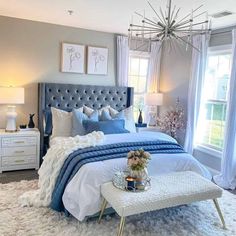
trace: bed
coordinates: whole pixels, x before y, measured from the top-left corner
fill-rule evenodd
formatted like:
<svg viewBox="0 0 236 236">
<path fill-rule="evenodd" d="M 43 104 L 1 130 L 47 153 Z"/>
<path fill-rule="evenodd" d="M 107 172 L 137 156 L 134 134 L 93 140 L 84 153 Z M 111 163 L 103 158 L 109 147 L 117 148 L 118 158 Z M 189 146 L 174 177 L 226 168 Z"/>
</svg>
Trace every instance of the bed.
<svg viewBox="0 0 236 236">
<path fill-rule="evenodd" d="M 99 109 L 108 105 L 117 110 L 120 111 L 129 107 L 133 104 L 133 88 L 127 87 L 94 86 L 84 85 L 52 84 L 54 83 L 41 83 L 39 86 L 39 127 L 41 135 L 41 152 L 42 156 L 46 153 L 49 147 L 50 136 L 45 134 L 45 125 L 44 117 L 45 111 L 53 107 L 68 111 L 75 108 L 85 105 L 95 109 Z M 86 217 L 94 215 L 99 211 L 101 202 L 100 193 L 100 185 L 111 180 L 115 171 L 126 170 L 127 162 L 125 155 L 119 158 L 103 159 L 86 163 L 82 165 L 76 173 L 74 173 L 65 186 L 60 198 L 63 206 L 68 212 L 80 221 L 83 221 Z M 150 175 L 157 175 L 177 171 L 193 171 L 207 178 L 211 178 L 209 171 L 192 156 L 183 152 L 178 153 L 153 153 L 148 170 Z M 156 140 L 160 140 L 164 142 L 177 143 L 174 139 L 167 135 L 157 132 L 147 132 L 137 133 L 134 132 L 130 133 L 110 134 L 104 135 L 103 142 L 96 145 L 99 147 L 103 147 L 107 145 L 115 145 L 120 143 L 153 142 Z M 59 143 L 55 142 L 54 147 L 61 145 L 61 139 Z M 68 142 L 65 137 L 62 142 Z M 46 174 L 42 171 L 41 176 Z M 57 181 L 56 186 L 60 188 Z"/>
</svg>

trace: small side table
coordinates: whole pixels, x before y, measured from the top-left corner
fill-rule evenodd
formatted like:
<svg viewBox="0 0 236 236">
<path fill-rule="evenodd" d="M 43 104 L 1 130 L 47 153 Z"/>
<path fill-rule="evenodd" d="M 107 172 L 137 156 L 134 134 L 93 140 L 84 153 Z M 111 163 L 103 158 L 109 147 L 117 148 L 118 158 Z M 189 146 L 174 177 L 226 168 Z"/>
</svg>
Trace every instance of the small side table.
<svg viewBox="0 0 236 236">
<path fill-rule="evenodd" d="M 6 130 L 0 130 L 0 174 L 4 171 L 20 170 L 25 169 L 39 169 L 39 162 L 40 140 L 40 133 L 37 128 L 32 130 L 22 131 L 11 133 L 4 132 Z"/>
</svg>

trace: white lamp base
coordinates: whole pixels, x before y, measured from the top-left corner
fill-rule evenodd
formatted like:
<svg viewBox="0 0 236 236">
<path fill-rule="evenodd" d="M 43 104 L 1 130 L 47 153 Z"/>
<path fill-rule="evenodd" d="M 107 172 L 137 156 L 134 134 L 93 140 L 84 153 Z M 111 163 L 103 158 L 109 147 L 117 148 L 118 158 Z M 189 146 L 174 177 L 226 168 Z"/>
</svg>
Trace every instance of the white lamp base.
<svg viewBox="0 0 236 236">
<path fill-rule="evenodd" d="M 16 120 L 17 114 L 15 110 L 15 106 L 8 106 L 8 110 L 6 114 L 7 119 L 7 123 L 5 131 L 8 132 L 15 132 L 17 131 L 16 124 Z"/>
<path fill-rule="evenodd" d="M 156 120 L 157 118 L 157 114 L 154 112 L 149 112 L 149 120 L 148 125 L 151 126 L 156 126 L 157 122 Z"/>
</svg>

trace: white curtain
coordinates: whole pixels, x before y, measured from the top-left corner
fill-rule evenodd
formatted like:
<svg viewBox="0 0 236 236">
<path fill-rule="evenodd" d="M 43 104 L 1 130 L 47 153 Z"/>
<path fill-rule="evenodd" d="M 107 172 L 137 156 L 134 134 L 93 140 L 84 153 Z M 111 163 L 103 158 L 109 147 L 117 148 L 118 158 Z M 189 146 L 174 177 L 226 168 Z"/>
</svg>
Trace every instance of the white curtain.
<svg viewBox="0 0 236 236">
<path fill-rule="evenodd" d="M 214 176 L 214 181 L 220 186 L 226 189 L 236 189 L 236 30 L 233 30 L 232 34 L 233 38 L 232 47 L 233 51 L 232 52 L 232 65 L 231 76 L 229 86 L 228 103 L 227 107 L 226 122 L 224 145 L 222 157 L 221 168 L 221 174 Z"/>
<path fill-rule="evenodd" d="M 147 89 L 149 91 L 146 91 L 150 93 L 155 92 L 159 92 L 159 88 L 160 72 L 161 51 L 161 43 L 159 42 L 152 42 L 151 44 L 150 57 L 148 71 L 147 80 L 148 78 Z"/>
<path fill-rule="evenodd" d="M 124 36 L 117 36 L 117 85 L 120 86 L 128 86 L 128 75 L 129 57 L 129 48 L 128 37 Z"/>
<path fill-rule="evenodd" d="M 191 71 L 189 88 L 188 93 L 188 102 L 187 117 L 187 121 L 185 141 L 185 149 L 188 153 L 192 154 L 193 152 L 196 135 L 197 122 L 198 122 L 202 92 L 203 83 L 205 72 L 207 57 L 207 53 L 210 36 L 208 35 L 197 35 L 193 37 L 193 46 L 200 50 L 200 52 L 195 49 L 192 49 L 192 54 Z"/>
</svg>

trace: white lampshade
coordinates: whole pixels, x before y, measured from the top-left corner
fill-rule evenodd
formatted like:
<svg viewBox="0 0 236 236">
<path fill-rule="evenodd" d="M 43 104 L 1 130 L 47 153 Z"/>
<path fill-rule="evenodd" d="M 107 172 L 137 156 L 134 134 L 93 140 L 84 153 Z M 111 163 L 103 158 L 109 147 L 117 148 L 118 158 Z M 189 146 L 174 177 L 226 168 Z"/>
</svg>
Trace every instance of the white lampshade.
<svg viewBox="0 0 236 236">
<path fill-rule="evenodd" d="M 161 93 L 148 93 L 147 95 L 146 93 L 145 100 L 146 105 L 151 106 L 159 106 L 163 104 L 163 94 Z"/>
<path fill-rule="evenodd" d="M 17 104 L 24 104 L 24 88 L 16 87 L 0 87 L 0 104 L 14 105 Z"/>
</svg>

